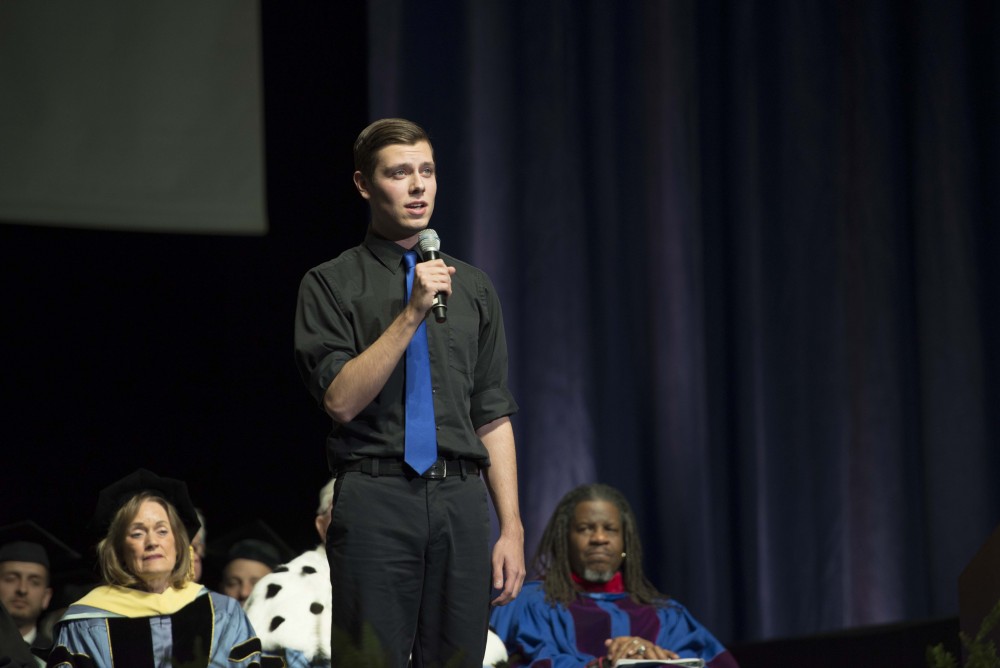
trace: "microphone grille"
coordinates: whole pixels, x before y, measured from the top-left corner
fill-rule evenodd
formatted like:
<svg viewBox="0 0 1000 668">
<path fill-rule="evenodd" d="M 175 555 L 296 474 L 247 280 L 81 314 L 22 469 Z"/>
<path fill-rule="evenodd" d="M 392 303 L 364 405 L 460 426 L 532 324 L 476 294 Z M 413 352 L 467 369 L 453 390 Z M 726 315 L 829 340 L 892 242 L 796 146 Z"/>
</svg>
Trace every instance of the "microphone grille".
<svg viewBox="0 0 1000 668">
<path fill-rule="evenodd" d="M 425 229 L 418 233 L 418 244 L 422 254 L 432 251 L 436 252 L 440 251 L 440 240 L 436 232 L 431 229 Z"/>
</svg>

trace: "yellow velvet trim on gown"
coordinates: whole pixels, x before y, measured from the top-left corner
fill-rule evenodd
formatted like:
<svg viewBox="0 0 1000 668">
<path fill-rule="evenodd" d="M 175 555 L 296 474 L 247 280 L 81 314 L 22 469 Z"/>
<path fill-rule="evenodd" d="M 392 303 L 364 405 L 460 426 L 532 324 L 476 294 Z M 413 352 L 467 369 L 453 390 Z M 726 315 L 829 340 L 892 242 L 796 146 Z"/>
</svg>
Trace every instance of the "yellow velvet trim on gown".
<svg viewBox="0 0 1000 668">
<path fill-rule="evenodd" d="M 94 607 L 116 614 L 131 618 L 159 616 L 172 614 L 194 601 L 204 589 L 203 585 L 189 581 L 180 589 L 169 587 L 162 595 L 114 585 L 97 587 L 78 601 L 75 604 Z"/>
</svg>

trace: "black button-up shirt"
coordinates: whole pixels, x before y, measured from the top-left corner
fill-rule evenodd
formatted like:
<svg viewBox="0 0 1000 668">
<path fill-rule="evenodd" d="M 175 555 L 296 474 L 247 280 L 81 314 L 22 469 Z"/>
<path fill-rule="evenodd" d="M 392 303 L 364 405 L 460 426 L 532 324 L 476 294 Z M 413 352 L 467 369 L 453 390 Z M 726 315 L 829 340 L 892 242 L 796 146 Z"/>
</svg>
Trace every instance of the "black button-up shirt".
<svg viewBox="0 0 1000 668">
<path fill-rule="evenodd" d="M 481 426 L 517 411 L 517 406 L 507 387 L 507 351 L 500 303 L 489 277 L 477 268 L 442 254 L 447 265 L 456 267 L 445 323 L 437 323 L 429 311 L 426 326 L 428 338 L 439 456 L 488 462 L 487 451 L 474 432 Z M 322 406 L 324 394 L 342 366 L 372 345 L 403 309 L 405 297 L 404 249 L 396 243 L 377 237 L 369 228 L 364 243 L 310 270 L 301 281 L 295 324 L 295 353 L 298 369 L 311 395 Z M 404 447 L 405 361 L 401 359 L 376 398 L 347 424 L 335 423 L 326 443 L 330 468 L 365 457 L 402 457 Z"/>
</svg>

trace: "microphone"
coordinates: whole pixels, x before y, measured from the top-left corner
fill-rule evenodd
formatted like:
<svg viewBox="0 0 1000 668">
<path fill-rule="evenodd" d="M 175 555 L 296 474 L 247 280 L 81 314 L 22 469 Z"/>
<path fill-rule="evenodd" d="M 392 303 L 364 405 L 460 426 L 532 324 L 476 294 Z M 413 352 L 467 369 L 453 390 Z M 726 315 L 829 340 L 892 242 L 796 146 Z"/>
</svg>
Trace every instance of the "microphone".
<svg viewBox="0 0 1000 668">
<path fill-rule="evenodd" d="M 440 258 L 440 240 L 436 232 L 431 229 L 425 229 L 418 233 L 418 244 L 422 259 L 425 261 L 435 260 Z M 444 293 L 437 293 L 432 308 L 437 322 L 442 323 L 446 321 L 447 317 L 447 295 Z"/>
</svg>

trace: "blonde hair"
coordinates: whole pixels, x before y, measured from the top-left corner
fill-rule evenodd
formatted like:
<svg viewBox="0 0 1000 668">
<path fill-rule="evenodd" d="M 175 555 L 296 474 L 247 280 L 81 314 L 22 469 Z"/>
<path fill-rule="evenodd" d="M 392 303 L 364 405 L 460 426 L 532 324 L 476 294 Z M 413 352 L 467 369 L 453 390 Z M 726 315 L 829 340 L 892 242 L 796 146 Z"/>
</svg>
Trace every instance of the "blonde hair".
<svg viewBox="0 0 1000 668">
<path fill-rule="evenodd" d="M 170 585 L 179 589 L 188 581 L 192 579 L 193 567 L 189 538 L 185 527 L 173 505 L 163 498 L 152 492 L 140 492 L 124 503 L 116 512 L 110 523 L 106 536 L 97 545 L 98 563 L 104 582 L 109 585 L 131 587 L 144 584 L 128 567 L 129 561 L 125 554 L 125 540 L 130 526 L 144 501 L 152 501 L 159 503 L 166 511 L 175 543 L 176 562 L 170 576 Z"/>
</svg>

